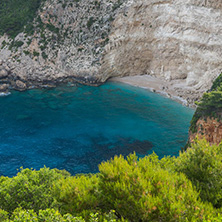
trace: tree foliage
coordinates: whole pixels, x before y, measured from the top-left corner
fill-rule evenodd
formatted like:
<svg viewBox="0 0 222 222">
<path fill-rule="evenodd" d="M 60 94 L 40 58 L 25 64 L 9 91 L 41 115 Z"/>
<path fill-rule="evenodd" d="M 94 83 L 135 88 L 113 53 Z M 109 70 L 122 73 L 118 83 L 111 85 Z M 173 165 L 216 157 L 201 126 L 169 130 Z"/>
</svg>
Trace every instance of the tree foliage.
<svg viewBox="0 0 222 222">
<path fill-rule="evenodd" d="M 21 207 L 25 209 L 32 209 L 36 211 L 40 209 L 44 209 L 52 207 L 54 199 L 51 192 L 51 188 L 53 184 L 53 182 L 65 177 L 69 176 L 68 172 L 61 171 L 53 169 L 51 170 L 48 168 L 43 168 L 38 171 L 27 169 L 23 169 L 18 173 L 16 177 L 11 178 L 5 177 L 0 177 L 0 208 L 11 213 L 17 208 Z"/>
<path fill-rule="evenodd" d="M 176 171 L 184 173 L 191 182 L 196 186 L 200 193 L 200 196 L 203 201 L 207 201 L 212 203 L 215 207 L 220 208 L 222 207 L 222 148 L 222 144 L 216 145 L 210 145 L 205 139 L 200 141 L 195 141 L 189 149 L 185 152 L 180 154 L 180 156 L 176 159 L 175 164 L 175 169 Z"/>
<path fill-rule="evenodd" d="M 16 35 L 24 30 L 24 26 L 26 26 L 27 33 L 28 32 L 32 32 L 33 30 L 32 22 L 35 17 L 37 11 L 41 4 L 42 0 L 1 0 L 0 3 L 0 35 L 2 35 L 5 33 L 11 37 L 14 38 Z"/>
<path fill-rule="evenodd" d="M 222 145 L 214 145 L 210 146 L 205 140 L 195 142 L 186 152 L 180 153 L 179 157 L 165 157 L 160 160 L 157 155 L 153 154 L 139 159 L 134 153 L 125 158 L 121 156 L 117 156 L 106 162 L 101 163 L 99 167 L 99 173 L 95 174 L 70 176 L 66 171 L 44 168 L 38 171 L 27 169 L 23 169 L 14 178 L 0 177 L 0 221 L 10 222 L 37 221 L 73 222 L 96 221 L 112 222 L 123 221 L 174 221 L 178 222 L 183 221 L 221 221 L 222 193 Z"/>
</svg>

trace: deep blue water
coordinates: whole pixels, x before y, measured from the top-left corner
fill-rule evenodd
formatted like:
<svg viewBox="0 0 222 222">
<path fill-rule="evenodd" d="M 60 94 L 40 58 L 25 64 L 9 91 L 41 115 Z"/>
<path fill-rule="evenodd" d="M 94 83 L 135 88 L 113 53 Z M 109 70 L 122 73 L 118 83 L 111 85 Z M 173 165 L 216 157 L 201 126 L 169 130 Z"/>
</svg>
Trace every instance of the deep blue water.
<svg viewBox="0 0 222 222">
<path fill-rule="evenodd" d="M 112 157 L 116 154 L 121 154 L 126 155 L 135 151 L 140 156 L 152 153 L 154 150 L 161 158 L 165 155 L 178 155 L 180 148 L 185 145 L 188 135 L 189 123 L 193 115 L 194 111 L 171 100 L 143 89 L 141 89 L 123 84 L 112 83 L 108 83 L 99 87 L 81 86 L 68 86 L 42 90 L 36 89 L 23 92 L 18 92 L 14 91 L 11 95 L 0 98 L 0 175 L 11 176 L 16 175 L 17 171 L 20 167 L 38 169 L 45 166 L 52 168 L 64 169 L 68 170 L 71 174 L 82 173 L 97 172 L 99 163 Z"/>
</svg>

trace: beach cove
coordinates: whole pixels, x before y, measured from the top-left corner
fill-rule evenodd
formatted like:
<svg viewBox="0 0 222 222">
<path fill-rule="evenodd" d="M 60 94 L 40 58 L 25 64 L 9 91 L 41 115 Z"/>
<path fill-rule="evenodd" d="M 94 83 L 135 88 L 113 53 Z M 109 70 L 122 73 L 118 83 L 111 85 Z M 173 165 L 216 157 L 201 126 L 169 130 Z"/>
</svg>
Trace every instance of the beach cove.
<svg viewBox="0 0 222 222">
<path fill-rule="evenodd" d="M 11 176 L 15 175 L 20 166 L 37 169 L 46 166 L 51 168 L 66 169 L 72 174 L 85 173 L 93 173 L 98 171 L 97 165 L 101 162 L 121 154 L 125 156 L 135 151 L 140 156 L 148 155 L 154 152 L 161 157 L 165 155 L 178 155 L 180 149 L 187 143 L 189 123 L 194 112 L 193 110 L 174 101 L 144 89 L 121 83 L 109 82 L 98 87 L 78 85 L 68 85 L 50 89 L 34 89 L 23 92 L 13 91 L 10 96 L 0 97 L 1 103 L 1 116 L 0 137 L 1 141 L 0 150 L 0 155 L 1 175 Z"/>
</svg>

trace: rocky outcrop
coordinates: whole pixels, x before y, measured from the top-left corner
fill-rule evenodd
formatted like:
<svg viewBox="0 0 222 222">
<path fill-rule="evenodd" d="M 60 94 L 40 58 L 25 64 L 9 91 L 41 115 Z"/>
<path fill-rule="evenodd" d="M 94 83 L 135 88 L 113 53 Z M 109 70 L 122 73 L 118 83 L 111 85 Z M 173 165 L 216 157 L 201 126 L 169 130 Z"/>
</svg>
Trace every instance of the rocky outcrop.
<svg viewBox="0 0 222 222">
<path fill-rule="evenodd" d="M 212 144 L 219 144 L 222 140 L 222 124 L 221 120 L 213 118 L 214 117 L 209 117 L 205 118 L 201 118 L 196 122 L 197 132 L 195 133 L 190 133 L 189 137 L 189 141 L 192 143 L 197 136 L 199 139 L 206 138 L 206 140 Z"/>
<path fill-rule="evenodd" d="M 5 78 L 8 76 L 8 71 L 3 68 L 1 69 L 0 70 L 0 79 Z"/>
</svg>

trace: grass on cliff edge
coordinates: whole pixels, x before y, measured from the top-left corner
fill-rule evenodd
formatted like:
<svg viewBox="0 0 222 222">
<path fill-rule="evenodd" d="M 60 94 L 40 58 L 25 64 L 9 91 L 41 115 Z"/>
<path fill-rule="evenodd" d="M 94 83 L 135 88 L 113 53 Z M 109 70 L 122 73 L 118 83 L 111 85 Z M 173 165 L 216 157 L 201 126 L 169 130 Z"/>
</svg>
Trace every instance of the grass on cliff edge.
<svg viewBox="0 0 222 222">
<path fill-rule="evenodd" d="M 33 29 L 32 22 L 43 0 L 1 0 L 0 3 L 0 35 L 2 35 L 5 33 L 11 37 L 13 39 L 16 35 L 24 30 L 24 26 L 26 26 L 26 30 L 30 35 L 33 31 Z"/>
<path fill-rule="evenodd" d="M 177 157 L 166 157 L 160 160 L 157 155 L 153 154 L 139 159 L 134 153 L 125 158 L 121 156 L 117 156 L 106 162 L 101 163 L 99 167 L 99 173 L 95 174 L 87 174 L 72 176 L 67 172 L 54 169 L 43 168 L 38 171 L 27 169 L 22 169 L 15 177 L 11 178 L 0 176 L 0 221 L 10 222 L 39 221 L 74 222 L 95 221 L 132 221 L 136 222 L 143 221 L 205 221 L 222 221 L 221 213 L 222 201 L 222 144 L 211 146 L 204 140 L 194 142 L 191 148 Z"/>
</svg>

